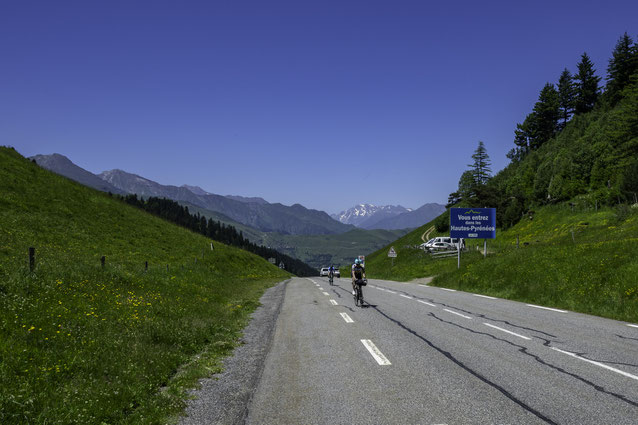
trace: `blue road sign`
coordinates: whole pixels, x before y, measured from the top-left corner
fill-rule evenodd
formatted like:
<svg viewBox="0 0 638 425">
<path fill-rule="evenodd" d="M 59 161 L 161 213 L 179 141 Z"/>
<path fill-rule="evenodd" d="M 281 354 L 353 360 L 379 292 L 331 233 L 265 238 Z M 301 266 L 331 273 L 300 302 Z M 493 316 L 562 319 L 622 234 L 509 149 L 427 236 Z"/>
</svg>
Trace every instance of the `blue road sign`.
<svg viewBox="0 0 638 425">
<path fill-rule="evenodd" d="M 496 221 L 496 208 L 451 208 L 450 213 L 450 237 L 455 238 L 470 238 L 491 239 L 495 239 Z"/>
</svg>

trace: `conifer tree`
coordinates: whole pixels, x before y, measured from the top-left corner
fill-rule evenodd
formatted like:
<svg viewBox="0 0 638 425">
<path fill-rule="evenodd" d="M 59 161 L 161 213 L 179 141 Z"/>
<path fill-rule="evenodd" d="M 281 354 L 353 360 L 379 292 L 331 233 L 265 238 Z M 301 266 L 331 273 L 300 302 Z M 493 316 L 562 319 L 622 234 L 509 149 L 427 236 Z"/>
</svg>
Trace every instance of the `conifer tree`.
<svg viewBox="0 0 638 425">
<path fill-rule="evenodd" d="M 567 122 L 571 117 L 574 111 L 574 103 L 576 94 L 576 90 L 574 84 L 574 80 L 569 70 L 566 67 L 561 74 L 558 84 L 558 91 L 560 115 L 561 122 L 558 128 L 562 129 L 565 127 Z"/>
<path fill-rule="evenodd" d="M 600 77 L 596 76 L 593 64 L 586 53 L 582 53 L 581 60 L 578 64 L 578 72 L 575 77 L 576 83 L 575 113 L 579 114 L 588 112 L 592 110 L 597 102 L 599 94 L 599 85 Z"/>
<path fill-rule="evenodd" d="M 534 107 L 535 131 L 532 138 L 532 148 L 536 149 L 553 137 L 558 129 L 558 122 L 560 114 L 560 109 L 559 94 L 552 83 L 547 83 L 541 91 L 539 98 Z"/>
<path fill-rule="evenodd" d="M 472 174 L 473 180 L 476 186 L 485 185 L 491 176 L 490 160 L 483 142 L 480 140 L 477 148 L 472 156 L 474 163 L 471 165 L 472 169 Z"/>
<path fill-rule="evenodd" d="M 618 41 L 612 54 L 607 70 L 607 76 L 606 93 L 612 106 L 616 104 L 621 99 L 621 92 L 630 82 L 631 77 L 638 69 L 638 52 L 633 44 L 631 37 L 630 38 L 626 32 Z"/>
</svg>

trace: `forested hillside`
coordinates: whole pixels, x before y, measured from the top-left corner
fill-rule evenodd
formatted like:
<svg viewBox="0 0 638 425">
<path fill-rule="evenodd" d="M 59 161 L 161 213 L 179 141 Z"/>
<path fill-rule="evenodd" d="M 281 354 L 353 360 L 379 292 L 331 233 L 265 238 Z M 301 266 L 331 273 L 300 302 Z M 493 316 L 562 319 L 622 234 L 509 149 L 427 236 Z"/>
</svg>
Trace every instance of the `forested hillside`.
<svg viewBox="0 0 638 425">
<path fill-rule="evenodd" d="M 512 163 L 492 177 L 489 165 L 489 157 L 481 142 L 473 157 L 475 165 L 461 176 L 457 191 L 449 195 L 448 206 L 488 206 L 497 208 L 497 224 L 506 228 L 518 222 L 522 216 L 537 207 L 572 199 L 593 206 L 638 203 L 638 45 L 625 33 L 619 40 L 609 60 L 604 87 L 587 53 L 583 54 L 574 74 L 565 68 L 556 83 L 549 82 L 544 85 L 532 110 L 514 130 L 513 147 L 508 156 Z M 437 221 L 437 229 L 443 231 L 449 218 L 446 214 Z"/>
</svg>

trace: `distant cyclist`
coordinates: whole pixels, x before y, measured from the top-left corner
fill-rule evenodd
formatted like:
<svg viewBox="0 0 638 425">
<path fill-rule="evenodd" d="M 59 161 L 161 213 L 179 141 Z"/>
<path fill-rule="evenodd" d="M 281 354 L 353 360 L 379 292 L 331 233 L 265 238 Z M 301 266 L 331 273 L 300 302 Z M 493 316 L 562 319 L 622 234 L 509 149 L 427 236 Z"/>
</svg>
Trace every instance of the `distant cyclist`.
<svg viewBox="0 0 638 425">
<path fill-rule="evenodd" d="M 352 266 L 351 277 L 352 277 L 352 281 L 353 295 L 356 295 L 355 284 L 356 280 L 366 279 L 365 269 L 360 259 L 357 258 Z"/>
<path fill-rule="evenodd" d="M 335 270 L 333 266 L 331 265 L 329 269 L 329 281 L 331 284 L 333 283 L 334 271 Z"/>
</svg>

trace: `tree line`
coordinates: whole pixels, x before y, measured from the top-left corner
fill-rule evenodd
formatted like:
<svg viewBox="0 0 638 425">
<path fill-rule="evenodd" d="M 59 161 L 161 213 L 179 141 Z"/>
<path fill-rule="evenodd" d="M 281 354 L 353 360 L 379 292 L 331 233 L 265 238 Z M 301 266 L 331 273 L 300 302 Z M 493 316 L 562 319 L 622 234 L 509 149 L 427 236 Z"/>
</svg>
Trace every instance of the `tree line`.
<svg viewBox="0 0 638 425">
<path fill-rule="evenodd" d="M 607 65 L 606 85 L 602 86 L 593 64 L 586 52 L 581 55 L 574 74 L 567 68 L 563 69 L 556 83 L 547 82 L 543 87 L 531 111 L 514 129 L 513 148 L 506 154 L 511 164 L 492 177 L 490 163 L 484 143 L 480 141 L 472 157 L 473 162 L 460 178 L 457 190 L 449 195 L 448 206 L 497 207 L 497 225 L 507 227 L 516 223 L 524 213 L 534 206 L 563 201 L 580 195 L 597 204 L 615 204 L 625 202 L 638 203 L 638 45 L 626 32 L 617 42 Z M 437 230 L 445 231 L 447 215 L 437 220 Z"/>
<path fill-rule="evenodd" d="M 203 216 L 198 213 L 192 215 L 187 206 L 183 206 L 177 202 L 169 199 L 156 197 L 140 198 L 135 194 L 130 194 L 125 196 L 117 195 L 119 199 L 128 204 L 139 208 L 145 211 L 214 240 L 246 250 L 266 259 L 274 258 L 277 265 L 283 263 L 286 270 L 298 276 L 310 276 L 317 275 L 317 270 L 302 261 L 281 253 L 274 249 L 255 244 L 244 237 L 242 232 L 237 230 L 234 226 L 225 224 Z"/>
</svg>

